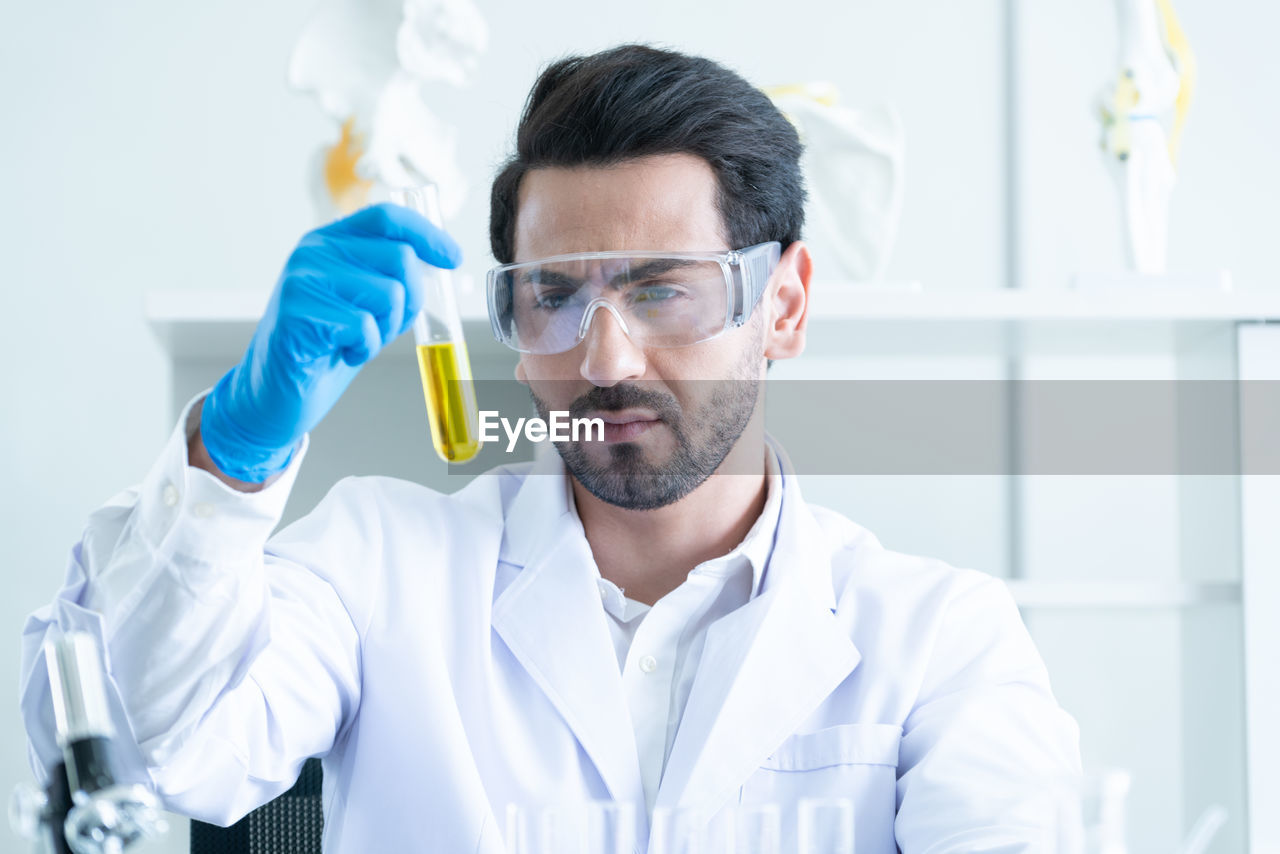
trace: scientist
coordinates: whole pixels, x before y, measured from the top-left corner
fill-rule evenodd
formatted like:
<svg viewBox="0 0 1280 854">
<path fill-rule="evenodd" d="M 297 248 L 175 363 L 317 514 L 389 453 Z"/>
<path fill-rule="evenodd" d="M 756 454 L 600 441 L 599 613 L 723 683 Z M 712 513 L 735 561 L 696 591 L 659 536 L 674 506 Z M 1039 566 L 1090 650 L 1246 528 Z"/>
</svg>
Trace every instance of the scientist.
<svg viewBox="0 0 1280 854">
<path fill-rule="evenodd" d="M 326 852 L 414 850 L 501 854 L 505 807 L 609 799 L 635 805 L 642 846 L 655 810 L 777 803 L 790 841 L 799 799 L 834 795 L 854 800 L 858 854 L 1044 850 L 1044 792 L 1079 771 L 1077 725 L 1055 702 L 1043 664 L 1003 583 L 987 575 L 889 551 L 857 524 L 805 502 L 783 452 L 764 435 L 761 387 L 768 361 L 796 357 L 804 350 L 811 258 L 800 238 L 804 203 L 797 133 L 766 96 L 710 60 L 635 45 L 553 63 L 535 82 L 518 129 L 515 153 L 492 185 L 490 309 L 495 332 L 521 355 L 516 373 L 539 409 L 604 419 L 604 439 L 548 445 L 537 462 L 492 470 L 451 496 L 383 476 L 342 479 L 308 516 L 270 538 L 305 454 L 308 436 L 359 370 L 408 327 L 422 300 L 416 272 L 459 263 L 454 241 L 409 209 L 376 205 L 304 236 L 290 257 L 242 362 L 188 407 L 148 476 L 91 515 L 59 596 L 25 625 L 22 697 L 34 764 L 41 772 L 56 761 L 47 678 L 38 653 L 46 637 L 78 628 L 101 639 L 116 724 L 134 773 L 153 784 L 173 811 L 227 824 L 289 788 L 307 757 L 323 756 Z"/>
</svg>

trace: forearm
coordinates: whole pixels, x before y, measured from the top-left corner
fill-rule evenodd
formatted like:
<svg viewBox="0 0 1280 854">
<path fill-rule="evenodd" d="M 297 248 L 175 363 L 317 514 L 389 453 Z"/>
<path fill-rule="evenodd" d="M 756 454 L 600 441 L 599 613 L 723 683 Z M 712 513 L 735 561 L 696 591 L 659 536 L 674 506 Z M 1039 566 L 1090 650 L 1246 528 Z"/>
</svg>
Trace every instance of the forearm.
<svg viewBox="0 0 1280 854">
<path fill-rule="evenodd" d="M 51 604 L 32 615 L 24 631 L 23 703 L 33 743 L 46 762 L 52 755 L 51 724 L 47 714 L 48 687 L 41 660 L 41 646 L 46 638 L 77 629 L 94 634 L 107 655 L 109 686 L 122 717 L 117 723 L 123 738 L 133 735 L 140 746 L 149 750 L 191 728 L 225 686 L 239 680 L 263 644 L 268 592 L 264 572 L 264 546 L 280 515 L 297 466 L 290 466 L 275 490 L 255 483 L 256 493 L 245 493 L 206 469 L 188 464 L 193 425 L 198 425 L 197 404 L 187 408 L 188 417 L 174 431 L 156 463 L 141 484 L 116 496 L 92 515 L 71 554 L 65 585 Z"/>
<path fill-rule="evenodd" d="M 356 532 L 377 526 L 351 516 L 367 505 L 357 488 L 326 502 L 296 527 L 295 537 L 268 544 L 306 450 L 305 438 L 279 480 L 253 493 L 239 492 L 222 478 L 189 463 L 194 403 L 141 485 L 116 497 L 92 516 L 80 543 L 73 549 L 66 584 L 51 604 L 32 615 L 24 629 L 22 707 L 37 770 L 44 771 L 57 761 L 48 682 L 40 651 L 47 639 L 72 630 L 89 631 L 105 651 L 106 687 L 125 779 L 151 783 L 164 798 L 168 809 L 226 824 L 288 788 L 305 758 L 324 753 L 359 703 L 359 636 L 325 559 L 341 555 L 340 567 L 363 566 L 365 558 L 377 564 L 376 544 L 361 540 Z"/>
<path fill-rule="evenodd" d="M 218 478 L 221 482 L 238 491 L 249 493 L 259 492 L 278 480 L 282 473 L 275 474 L 260 483 L 239 480 L 223 473 L 213 461 L 204 444 L 200 430 L 200 420 L 205 398 L 201 398 L 192 408 L 187 429 L 188 465 L 207 472 Z"/>
</svg>

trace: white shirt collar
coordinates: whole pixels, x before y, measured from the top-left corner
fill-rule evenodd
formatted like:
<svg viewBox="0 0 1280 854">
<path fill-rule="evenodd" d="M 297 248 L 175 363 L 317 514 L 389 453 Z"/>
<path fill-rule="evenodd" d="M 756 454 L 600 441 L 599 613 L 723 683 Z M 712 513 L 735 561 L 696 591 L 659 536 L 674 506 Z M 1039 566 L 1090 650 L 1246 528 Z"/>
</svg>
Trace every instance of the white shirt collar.
<svg viewBox="0 0 1280 854">
<path fill-rule="evenodd" d="M 751 598 L 759 594 L 762 580 L 774 544 L 782 501 L 783 481 L 781 467 L 775 450 L 770 442 L 765 448 L 766 503 L 761 513 L 742 541 L 731 551 L 721 556 L 701 563 L 691 571 L 690 575 L 722 577 L 726 579 L 746 570 L 749 565 L 752 575 Z M 625 591 L 602 576 L 599 581 L 605 608 L 613 617 L 624 622 L 629 622 L 647 612 L 650 606 L 625 597 Z M 565 482 L 566 498 L 570 514 L 578 520 L 570 476 L 566 471 Z"/>
</svg>

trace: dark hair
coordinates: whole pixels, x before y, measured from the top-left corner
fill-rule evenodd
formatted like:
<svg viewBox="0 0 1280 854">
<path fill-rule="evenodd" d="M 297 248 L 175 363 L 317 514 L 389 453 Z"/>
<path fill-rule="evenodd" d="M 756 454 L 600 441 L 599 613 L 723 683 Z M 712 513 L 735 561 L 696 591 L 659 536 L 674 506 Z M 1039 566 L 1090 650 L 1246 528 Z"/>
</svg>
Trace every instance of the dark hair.
<svg viewBox="0 0 1280 854">
<path fill-rule="evenodd" d="M 777 239 L 785 247 L 799 239 L 804 217 L 805 192 L 799 162 L 802 147 L 795 129 L 765 94 L 734 72 L 708 59 L 631 43 L 588 56 L 574 56 L 557 61 L 543 71 L 531 89 L 517 132 L 515 153 L 496 176 L 491 193 L 490 239 L 493 255 L 500 264 L 513 263 L 518 190 L 525 172 L 540 167 L 607 166 L 645 155 L 684 153 L 700 156 L 711 165 L 718 182 L 717 203 L 732 249 Z"/>
</svg>

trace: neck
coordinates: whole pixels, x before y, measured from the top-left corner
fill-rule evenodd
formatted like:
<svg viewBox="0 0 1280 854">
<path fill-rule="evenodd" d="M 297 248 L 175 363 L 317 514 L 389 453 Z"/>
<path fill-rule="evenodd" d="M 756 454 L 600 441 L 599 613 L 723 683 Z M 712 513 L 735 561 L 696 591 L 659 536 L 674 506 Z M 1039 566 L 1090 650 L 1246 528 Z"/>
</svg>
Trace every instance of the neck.
<svg viewBox="0 0 1280 854">
<path fill-rule="evenodd" d="M 573 494 L 579 516 L 601 575 L 626 591 L 627 597 L 651 605 L 684 582 L 690 571 L 703 562 L 726 554 L 740 544 L 762 512 L 766 498 L 764 433 L 755 418 L 717 470 L 733 474 L 713 474 L 690 493 L 670 505 L 652 510 L 631 510 L 606 503 L 590 493 L 576 479 L 572 479 Z"/>
</svg>

